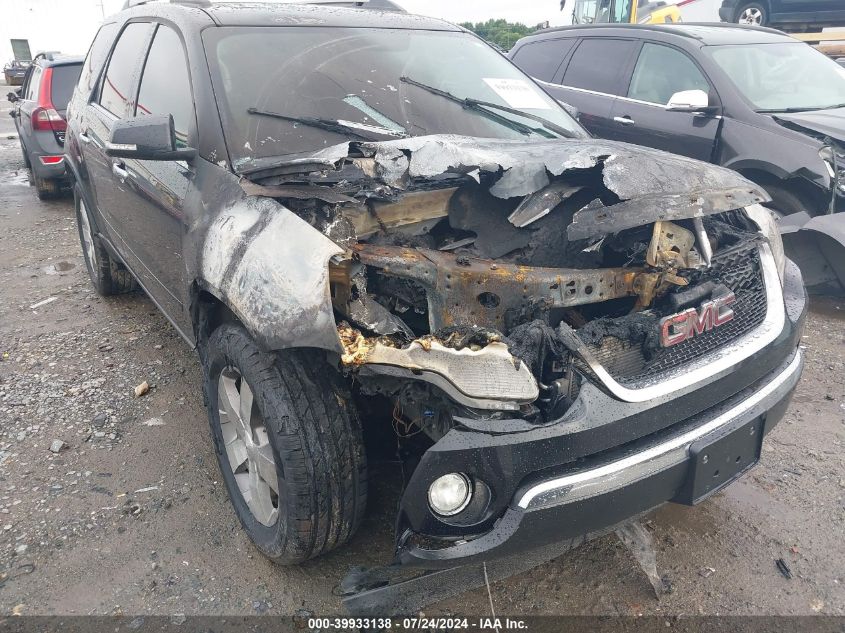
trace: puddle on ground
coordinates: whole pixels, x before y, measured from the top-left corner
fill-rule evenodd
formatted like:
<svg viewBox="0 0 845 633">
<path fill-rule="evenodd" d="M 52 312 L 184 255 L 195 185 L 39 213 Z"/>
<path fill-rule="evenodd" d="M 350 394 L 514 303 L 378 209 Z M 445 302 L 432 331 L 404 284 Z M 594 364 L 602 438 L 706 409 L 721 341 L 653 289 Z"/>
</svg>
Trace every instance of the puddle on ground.
<svg viewBox="0 0 845 633">
<path fill-rule="evenodd" d="M 61 275 L 70 270 L 75 268 L 75 264 L 68 262 L 60 261 L 43 268 L 44 272 L 49 275 Z"/>
<path fill-rule="evenodd" d="M 19 170 L 4 171 L 0 172 L 0 185 L 29 185 L 29 177 L 28 170 L 24 169 L 17 169 Z"/>
</svg>

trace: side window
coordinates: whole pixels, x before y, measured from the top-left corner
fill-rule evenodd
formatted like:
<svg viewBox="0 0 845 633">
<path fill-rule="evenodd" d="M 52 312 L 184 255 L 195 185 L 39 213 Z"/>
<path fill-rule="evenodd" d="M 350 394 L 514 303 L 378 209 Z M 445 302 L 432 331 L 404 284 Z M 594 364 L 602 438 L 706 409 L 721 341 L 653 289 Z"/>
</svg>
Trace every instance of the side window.
<svg viewBox="0 0 845 633">
<path fill-rule="evenodd" d="M 548 82 L 553 79 L 558 68 L 575 43 L 575 38 L 566 38 L 528 43 L 519 48 L 513 59 L 514 63 L 527 74 L 537 79 Z"/>
<path fill-rule="evenodd" d="M 29 74 L 28 80 L 24 97 L 26 100 L 37 101 L 41 82 L 41 78 L 43 70 L 41 66 L 33 66 L 32 70 Z"/>
<path fill-rule="evenodd" d="M 118 23 L 110 23 L 102 26 L 99 30 L 90 48 L 83 67 L 78 84 L 81 89 L 86 93 L 86 97 L 90 94 L 94 87 L 101 68 L 106 59 L 118 27 Z"/>
<path fill-rule="evenodd" d="M 164 25 L 159 25 L 143 70 L 135 116 L 151 114 L 171 114 L 174 121 L 177 144 L 186 146 L 189 134 L 195 123 L 194 107 L 187 62 L 182 44 L 178 35 L 174 30 Z"/>
<path fill-rule="evenodd" d="M 708 82 L 693 61 L 684 53 L 676 49 L 659 44 L 645 43 L 639 57 L 632 76 L 628 97 L 656 104 L 665 105 L 676 92 L 687 90 L 699 89 L 709 94 L 710 88 Z"/>
<path fill-rule="evenodd" d="M 100 105 L 108 111 L 118 117 L 125 117 L 128 104 L 132 102 L 133 77 L 138 65 L 138 60 L 142 56 L 150 27 L 150 23 L 131 23 L 123 31 L 112 53 L 102 85 L 99 101 Z"/>
<path fill-rule="evenodd" d="M 569 87 L 585 89 L 607 94 L 619 94 L 621 75 L 627 62 L 631 57 L 637 45 L 635 41 L 628 40 L 601 38 L 589 38 L 583 40 L 575 51 L 568 65 L 562 84 Z"/>
</svg>

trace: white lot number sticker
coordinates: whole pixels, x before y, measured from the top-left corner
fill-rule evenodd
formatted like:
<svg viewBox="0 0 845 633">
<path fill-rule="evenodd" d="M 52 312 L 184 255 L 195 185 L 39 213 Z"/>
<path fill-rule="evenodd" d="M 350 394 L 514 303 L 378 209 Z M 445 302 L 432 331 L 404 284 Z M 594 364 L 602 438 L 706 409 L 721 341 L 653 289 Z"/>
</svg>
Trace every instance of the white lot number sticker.
<svg viewBox="0 0 845 633">
<path fill-rule="evenodd" d="M 484 78 L 483 80 L 498 96 L 502 98 L 509 107 L 520 109 L 549 109 L 548 103 L 544 100 L 539 92 L 530 84 L 524 80 L 520 79 L 496 78 Z"/>
</svg>

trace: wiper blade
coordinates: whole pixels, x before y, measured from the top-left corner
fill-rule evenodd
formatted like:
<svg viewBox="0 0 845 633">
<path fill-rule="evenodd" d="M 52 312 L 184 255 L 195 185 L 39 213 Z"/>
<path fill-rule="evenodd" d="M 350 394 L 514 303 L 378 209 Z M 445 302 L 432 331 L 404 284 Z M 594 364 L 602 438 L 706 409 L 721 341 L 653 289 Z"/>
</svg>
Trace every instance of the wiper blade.
<svg viewBox="0 0 845 633">
<path fill-rule="evenodd" d="M 250 114 L 265 116 L 288 121 L 332 132 L 346 136 L 353 136 L 362 140 L 369 141 L 377 141 L 378 139 L 362 133 L 354 127 L 349 126 L 337 121 L 328 119 L 308 117 L 296 117 L 250 107 L 247 111 Z"/>
<path fill-rule="evenodd" d="M 449 92 L 414 80 L 406 76 L 401 76 L 401 81 L 443 97 L 471 109 L 487 108 L 496 109 L 533 120 L 560 136 L 568 138 L 575 138 L 574 133 L 540 116 L 496 103 L 472 98 L 461 98 Z M 536 129 L 504 117 L 499 118 L 505 121 L 521 126 L 526 130 L 536 132 Z"/>
<path fill-rule="evenodd" d="M 529 135 L 533 132 L 537 133 L 536 129 L 498 114 L 487 109 L 482 106 L 456 96 L 448 92 L 417 82 L 406 77 L 400 77 L 400 81 L 416 86 L 433 94 L 441 96 L 468 109 L 471 109 L 496 122 L 502 125 L 525 135 Z"/>
<path fill-rule="evenodd" d="M 833 109 L 838 108 L 845 107 L 845 104 L 836 104 L 831 106 L 809 107 L 793 107 L 783 108 L 761 109 L 754 110 L 758 113 L 799 113 Z"/>
</svg>

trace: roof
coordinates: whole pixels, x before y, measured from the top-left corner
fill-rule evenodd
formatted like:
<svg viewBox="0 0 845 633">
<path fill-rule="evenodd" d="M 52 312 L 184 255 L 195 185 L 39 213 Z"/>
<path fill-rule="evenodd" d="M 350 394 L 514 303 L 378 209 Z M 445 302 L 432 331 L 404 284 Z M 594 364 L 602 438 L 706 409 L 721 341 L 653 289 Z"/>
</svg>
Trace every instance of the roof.
<svg viewBox="0 0 845 633">
<path fill-rule="evenodd" d="M 596 24 L 566 26 L 543 30 L 529 37 L 558 33 L 567 33 L 572 34 L 590 31 L 592 35 L 599 34 L 606 36 L 638 33 L 637 37 L 645 37 L 645 33 L 658 33 L 669 36 L 683 37 L 696 40 L 706 45 L 749 44 L 760 44 L 782 42 L 795 42 L 796 40 L 785 33 L 769 28 L 723 23 L 676 23 L 674 24 Z"/>
<path fill-rule="evenodd" d="M 62 65 L 81 64 L 84 62 L 84 57 L 80 56 L 68 55 L 53 51 L 38 52 L 33 58 L 32 63 L 34 63 L 46 67 Z"/>
<path fill-rule="evenodd" d="M 133 15 L 151 15 L 179 12 L 188 16 L 203 12 L 219 26 L 310 26 L 388 28 L 395 29 L 415 29 L 445 31 L 464 31 L 460 28 L 443 20 L 399 12 L 394 9 L 378 10 L 377 5 L 372 8 L 351 8 L 321 4 L 293 4 L 282 2 L 221 2 L 217 3 L 191 2 L 147 2 L 127 10 Z"/>
</svg>

